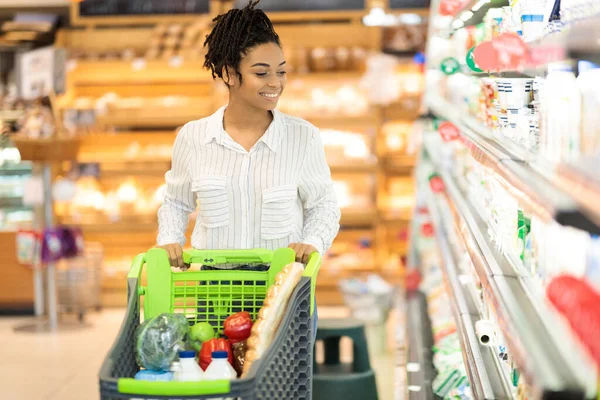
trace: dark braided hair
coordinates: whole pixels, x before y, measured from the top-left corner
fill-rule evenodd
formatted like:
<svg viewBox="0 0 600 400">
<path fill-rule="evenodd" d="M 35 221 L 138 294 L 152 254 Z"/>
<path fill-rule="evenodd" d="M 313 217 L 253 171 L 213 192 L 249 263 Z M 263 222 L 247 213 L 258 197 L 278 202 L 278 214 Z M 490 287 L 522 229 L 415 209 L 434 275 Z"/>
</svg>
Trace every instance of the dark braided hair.
<svg viewBox="0 0 600 400">
<path fill-rule="evenodd" d="M 238 70 L 242 57 L 252 48 L 261 44 L 274 43 L 281 47 L 280 38 L 275 31 L 272 23 L 265 13 L 256 7 L 260 0 L 250 0 L 249 4 L 242 9 L 232 9 L 225 13 L 214 18 L 215 25 L 211 32 L 206 38 L 204 45 L 208 49 L 205 58 L 204 67 L 211 70 L 213 79 L 219 78 L 223 79 L 223 68 L 228 74 L 230 68 L 234 70 L 241 82 L 242 77 Z"/>
</svg>

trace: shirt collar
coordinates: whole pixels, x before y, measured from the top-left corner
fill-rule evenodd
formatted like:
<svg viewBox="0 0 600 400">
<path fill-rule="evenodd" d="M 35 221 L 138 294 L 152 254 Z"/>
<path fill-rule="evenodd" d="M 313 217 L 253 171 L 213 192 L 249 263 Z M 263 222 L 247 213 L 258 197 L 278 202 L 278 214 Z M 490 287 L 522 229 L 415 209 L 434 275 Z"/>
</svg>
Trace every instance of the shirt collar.
<svg viewBox="0 0 600 400">
<path fill-rule="evenodd" d="M 271 151 L 276 152 L 281 139 L 281 135 L 283 122 L 283 118 L 280 112 L 276 110 L 272 110 L 273 120 L 267 130 L 259 140 L 258 142 L 263 142 Z M 207 125 L 207 131 L 205 137 L 204 144 L 207 144 L 214 140 L 221 145 L 226 137 L 226 133 L 223 126 L 223 117 L 226 106 L 223 106 L 211 116 Z"/>
</svg>

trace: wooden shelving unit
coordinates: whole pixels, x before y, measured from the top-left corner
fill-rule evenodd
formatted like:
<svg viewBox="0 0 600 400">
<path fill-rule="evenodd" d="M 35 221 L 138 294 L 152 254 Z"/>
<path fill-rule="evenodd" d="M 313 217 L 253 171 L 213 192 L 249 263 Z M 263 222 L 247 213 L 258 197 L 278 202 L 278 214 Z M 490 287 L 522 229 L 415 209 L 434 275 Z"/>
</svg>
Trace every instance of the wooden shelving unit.
<svg viewBox="0 0 600 400">
<path fill-rule="evenodd" d="M 173 143 L 176 129 L 189 121 L 210 115 L 221 105 L 223 93 L 202 66 L 202 60 L 163 60 L 148 61 L 132 60 L 79 60 L 70 65 L 67 77 L 67 92 L 58 100 L 63 109 L 74 108 L 79 98 L 97 99 L 110 92 L 117 95 L 95 122 L 104 131 L 84 137 L 78 162 L 100 164 L 99 184 L 113 187 L 121 180 L 132 177 L 149 185 L 159 185 L 164 182 L 164 174 L 170 167 L 170 158 L 162 156 L 143 157 L 143 149 L 147 146 L 167 146 Z M 350 263 L 344 268 L 330 268 L 324 265 L 316 287 L 320 304 L 342 304 L 338 283 L 341 278 L 364 277 L 375 272 L 394 283 L 400 283 L 404 274 L 401 268 L 386 268 L 390 257 L 401 258 L 406 252 L 407 243 L 403 233 L 409 228 L 410 212 L 379 209 L 378 198 L 385 190 L 387 176 L 411 174 L 415 157 L 380 152 L 383 122 L 398 119 L 413 120 L 418 114 L 419 98 L 413 96 L 389 107 L 372 106 L 364 113 L 350 115 L 328 114 L 320 112 L 294 113 L 323 129 L 347 130 L 367 135 L 373 156 L 369 161 L 349 159 L 330 163 L 333 178 L 339 177 L 365 183 L 372 205 L 368 207 L 342 209 L 340 241 L 358 242 L 363 238 L 370 243 L 369 262 Z M 127 270 L 127 260 L 155 245 L 157 227 L 156 214 L 122 216 L 116 221 L 102 215 L 76 219 L 64 216 L 59 222 L 77 224 L 82 227 L 86 240 L 103 243 L 105 249 L 105 273 L 103 287 L 103 301 L 106 306 L 121 306 L 125 304 L 125 277 Z M 382 33 L 380 28 L 366 27 L 359 21 L 364 12 L 351 12 L 344 21 L 328 21 L 326 17 L 314 23 L 314 13 L 281 13 L 274 19 L 277 31 L 286 49 L 323 47 L 327 48 L 358 47 L 377 52 L 382 48 Z M 69 29 L 59 32 L 56 45 L 71 49 L 85 49 L 92 53 L 101 54 L 129 49 L 144 55 L 153 32 L 153 27 L 135 25 L 96 29 L 94 19 L 86 29 Z M 364 75 L 364 71 L 327 71 L 301 74 L 290 72 L 288 85 L 299 83 L 308 86 L 324 84 L 358 84 Z M 129 154 L 129 148 L 134 142 L 141 149 L 134 157 Z M 171 97 L 172 106 L 160 103 L 159 98 Z M 190 222 L 188 239 L 193 227 Z"/>
</svg>

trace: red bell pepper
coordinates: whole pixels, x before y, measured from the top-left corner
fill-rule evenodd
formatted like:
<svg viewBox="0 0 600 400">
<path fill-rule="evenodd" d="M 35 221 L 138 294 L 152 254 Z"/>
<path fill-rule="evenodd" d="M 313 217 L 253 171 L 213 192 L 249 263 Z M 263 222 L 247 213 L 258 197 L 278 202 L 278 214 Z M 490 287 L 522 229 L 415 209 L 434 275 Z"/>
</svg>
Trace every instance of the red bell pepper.
<svg viewBox="0 0 600 400">
<path fill-rule="evenodd" d="M 233 344 L 246 340 L 250 337 L 253 324 L 251 316 L 248 312 L 240 312 L 233 314 L 226 319 L 224 323 L 224 332 L 225 336 L 229 339 L 230 343 Z"/>
<path fill-rule="evenodd" d="M 212 339 L 203 343 L 199 356 L 199 364 L 204 371 L 209 366 L 212 361 L 212 353 L 215 351 L 226 351 L 228 354 L 228 360 L 233 366 L 233 359 L 232 348 L 230 342 L 222 338 L 217 339 Z"/>
</svg>

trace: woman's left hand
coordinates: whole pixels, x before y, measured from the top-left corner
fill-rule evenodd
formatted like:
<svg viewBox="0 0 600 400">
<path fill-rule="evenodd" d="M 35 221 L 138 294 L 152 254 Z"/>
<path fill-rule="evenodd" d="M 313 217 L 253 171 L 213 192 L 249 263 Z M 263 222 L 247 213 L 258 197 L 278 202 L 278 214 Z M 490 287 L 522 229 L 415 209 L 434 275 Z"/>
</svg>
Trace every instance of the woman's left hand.
<svg viewBox="0 0 600 400">
<path fill-rule="evenodd" d="M 310 255 L 314 252 L 319 251 L 313 246 L 308 244 L 298 243 L 291 243 L 288 247 L 294 250 L 296 254 L 296 261 L 306 264 L 308 263 Z"/>
</svg>

